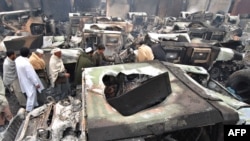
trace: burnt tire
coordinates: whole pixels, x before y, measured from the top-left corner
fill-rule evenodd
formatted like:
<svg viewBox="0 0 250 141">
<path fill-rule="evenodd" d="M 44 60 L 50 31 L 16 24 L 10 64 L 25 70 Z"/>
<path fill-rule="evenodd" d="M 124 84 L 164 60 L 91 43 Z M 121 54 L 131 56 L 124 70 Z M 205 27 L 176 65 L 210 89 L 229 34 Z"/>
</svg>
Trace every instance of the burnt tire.
<svg viewBox="0 0 250 141">
<path fill-rule="evenodd" d="M 228 79 L 226 83 L 226 87 L 230 87 L 235 90 L 235 93 L 242 98 L 243 101 L 249 104 L 250 104 L 250 69 L 243 69 L 245 70 L 240 70 L 233 73 Z"/>
<path fill-rule="evenodd" d="M 222 71 L 221 70 L 218 66 L 216 66 L 212 67 L 212 68 L 209 72 L 212 79 L 218 80 L 220 76 Z"/>
</svg>

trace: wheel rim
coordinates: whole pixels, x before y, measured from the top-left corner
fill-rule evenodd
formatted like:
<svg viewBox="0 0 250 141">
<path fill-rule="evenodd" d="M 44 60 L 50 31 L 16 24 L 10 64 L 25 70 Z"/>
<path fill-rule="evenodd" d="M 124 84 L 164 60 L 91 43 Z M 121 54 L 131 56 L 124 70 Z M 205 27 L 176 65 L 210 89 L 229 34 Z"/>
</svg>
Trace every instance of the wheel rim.
<svg viewBox="0 0 250 141">
<path fill-rule="evenodd" d="M 216 67 L 213 67 L 210 71 L 210 75 L 212 79 L 218 79 L 218 77 L 219 77 L 221 72 L 220 68 Z"/>
<path fill-rule="evenodd" d="M 249 103 L 250 103 L 250 84 L 246 82 L 241 82 L 237 84 L 234 88 L 236 92 L 236 94 L 240 96 L 244 102 Z"/>
</svg>

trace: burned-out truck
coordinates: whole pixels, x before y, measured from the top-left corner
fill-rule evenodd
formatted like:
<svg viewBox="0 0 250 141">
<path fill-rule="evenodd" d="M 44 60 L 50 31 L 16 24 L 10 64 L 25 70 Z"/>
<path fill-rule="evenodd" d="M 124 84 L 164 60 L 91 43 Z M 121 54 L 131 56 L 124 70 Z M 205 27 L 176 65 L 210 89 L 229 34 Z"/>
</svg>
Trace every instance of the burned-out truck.
<svg viewBox="0 0 250 141">
<path fill-rule="evenodd" d="M 120 24 L 116 24 L 112 22 L 108 22 L 106 23 L 86 24 L 85 25 L 83 31 L 82 40 L 83 38 L 83 44 L 84 48 L 88 47 L 92 47 L 95 51 L 96 49 L 96 45 L 99 44 L 103 44 L 105 47 L 104 55 L 109 58 L 113 58 L 117 63 L 132 62 L 134 61 L 135 56 L 129 47 L 133 42 L 133 37 L 129 34 L 132 25 L 128 24 L 125 22 L 120 22 Z"/>
<path fill-rule="evenodd" d="M 152 33 L 148 33 L 144 40 L 151 46 L 159 45 L 159 47 L 163 49 L 166 56 L 167 61 L 173 63 L 190 65 L 201 66 L 208 70 L 212 78 L 217 80 L 222 81 L 226 80 L 233 72 L 240 70 L 244 68 L 243 60 L 244 56 L 243 54 L 230 48 L 226 47 L 219 47 L 206 43 L 190 43 L 190 37 L 185 33 L 163 34 Z"/>
<path fill-rule="evenodd" d="M 55 103 L 51 101 L 47 104 L 34 110 L 27 114 L 20 112 L 14 118 L 3 135 L 3 140 L 51 140 L 55 141 L 64 140 L 100 141 L 109 140 L 137 140 L 142 141 L 146 140 L 183 141 L 191 141 L 195 140 L 202 141 L 219 141 L 223 140 L 223 125 L 228 124 L 249 124 L 249 115 L 250 109 L 249 105 L 239 101 L 230 95 L 229 91 L 221 86 L 215 81 L 209 79 L 208 73 L 201 67 L 188 66 L 171 64 L 166 62 L 152 61 L 153 62 L 132 63 L 90 68 L 86 68 L 82 74 L 82 85 L 78 87 L 83 90 L 76 96 Z M 199 85 L 199 83 L 192 78 L 196 75 L 205 77 Z"/>
</svg>

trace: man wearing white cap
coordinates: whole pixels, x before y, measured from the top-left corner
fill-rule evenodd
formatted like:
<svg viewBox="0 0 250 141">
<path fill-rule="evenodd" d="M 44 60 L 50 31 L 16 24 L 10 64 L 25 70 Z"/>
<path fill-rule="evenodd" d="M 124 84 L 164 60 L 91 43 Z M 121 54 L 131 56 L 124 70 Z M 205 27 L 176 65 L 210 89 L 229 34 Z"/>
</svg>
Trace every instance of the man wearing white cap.
<svg viewBox="0 0 250 141">
<path fill-rule="evenodd" d="M 32 53 L 30 57 L 29 56 L 29 60 L 35 71 L 39 77 L 44 87 L 47 88 L 49 83 L 49 81 L 46 70 L 46 66 L 45 62 L 43 58 L 44 52 L 42 49 L 36 49 L 36 51 Z M 38 94 L 37 98 L 40 105 L 45 104 L 43 103 L 47 100 L 46 99 L 43 94 Z"/>
<path fill-rule="evenodd" d="M 95 65 L 94 66 L 93 56 L 93 52 L 94 52 L 92 48 L 90 47 L 89 47 L 85 49 L 85 52 L 80 55 L 76 64 L 75 73 L 75 84 L 77 85 L 81 84 L 82 80 L 82 70 L 83 68 L 94 67 Z"/>
<path fill-rule="evenodd" d="M 61 60 L 62 53 L 60 48 L 56 48 L 51 51 L 52 55 L 49 62 L 49 68 L 50 80 L 51 86 L 56 88 L 57 92 L 62 93 L 61 98 L 63 98 L 69 94 L 70 94 L 71 90 L 70 91 L 70 86 L 68 80 L 70 76 L 70 74 L 66 72 L 66 70 L 63 63 L 62 58 Z"/>
<path fill-rule="evenodd" d="M 36 51 L 32 53 L 29 59 L 30 62 L 35 70 L 41 70 L 45 69 L 45 61 L 43 59 L 43 54 L 44 54 L 43 50 L 39 49 L 36 50 Z"/>
</svg>

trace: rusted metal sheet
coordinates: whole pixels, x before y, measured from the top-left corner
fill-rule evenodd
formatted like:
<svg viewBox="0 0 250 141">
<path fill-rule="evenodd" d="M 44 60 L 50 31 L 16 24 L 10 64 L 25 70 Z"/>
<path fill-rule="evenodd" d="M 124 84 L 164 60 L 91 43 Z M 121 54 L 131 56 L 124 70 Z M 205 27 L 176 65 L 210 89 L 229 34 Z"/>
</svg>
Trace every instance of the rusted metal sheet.
<svg viewBox="0 0 250 141">
<path fill-rule="evenodd" d="M 106 15 L 108 16 L 117 17 L 126 18 L 127 14 L 130 10 L 130 6 L 127 0 L 107 0 L 106 3 L 107 1 L 106 13 L 107 11 Z"/>
<path fill-rule="evenodd" d="M 173 73 L 160 63 L 156 62 L 149 62 L 147 63 L 126 64 L 93 68 L 86 68 L 83 74 L 85 79 L 84 83 L 85 87 L 83 91 L 83 97 L 86 97 L 86 102 L 87 118 L 86 116 L 89 141 L 90 140 L 109 140 L 140 136 L 163 133 L 181 129 L 206 125 L 209 125 L 224 121 L 219 111 L 209 104 L 206 100 L 202 98 L 194 91 L 189 88 L 185 83 L 194 83 L 190 81 L 183 83 Z M 170 81 L 172 89 L 172 93 L 161 103 L 155 106 L 142 111 L 130 116 L 125 117 L 120 114 L 107 103 L 103 91 L 105 86 L 102 81 L 102 77 L 106 74 L 110 74 L 111 73 L 116 74 L 120 72 L 123 72 L 128 74 L 135 73 L 145 74 L 153 76 L 167 72 L 169 72 Z"/>
<path fill-rule="evenodd" d="M 186 11 L 186 8 L 187 4 L 186 0 L 159 0 L 158 6 L 158 10 L 157 15 L 161 17 L 170 16 L 178 17 L 181 11 Z M 156 0 L 155 4 L 157 2 Z M 154 2 L 153 0 L 152 2 Z"/>
<path fill-rule="evenodd" d="M 249 14 L 250 12 L 250 7 L 249 9 L 250 1 L 248 0 L 235 0 L 235 1 L 232 7 L 232 11 L 231 13 L 232 15 L 245 14 Z"/>
<path fill-rule="evenodd" d="M 207 11 L 211 12 L 216 13 L 219 11 L 224 11 L 222 12 L 228 13 L 232 2 L 232 0 L 210 0 L 207 10 Z"/>
<path fill-rule="evenodd" d="M 9 50 L 19 51 L 21 47 L 26 47 L 32 49 L 40 48 L 42 46 L 43 42 L 43 37 L 41 36 L 29 36 L 25 37 L 22 37 L 18 38 L 5 41 L 4 42 L 6 49 Z"/>
</svg>

